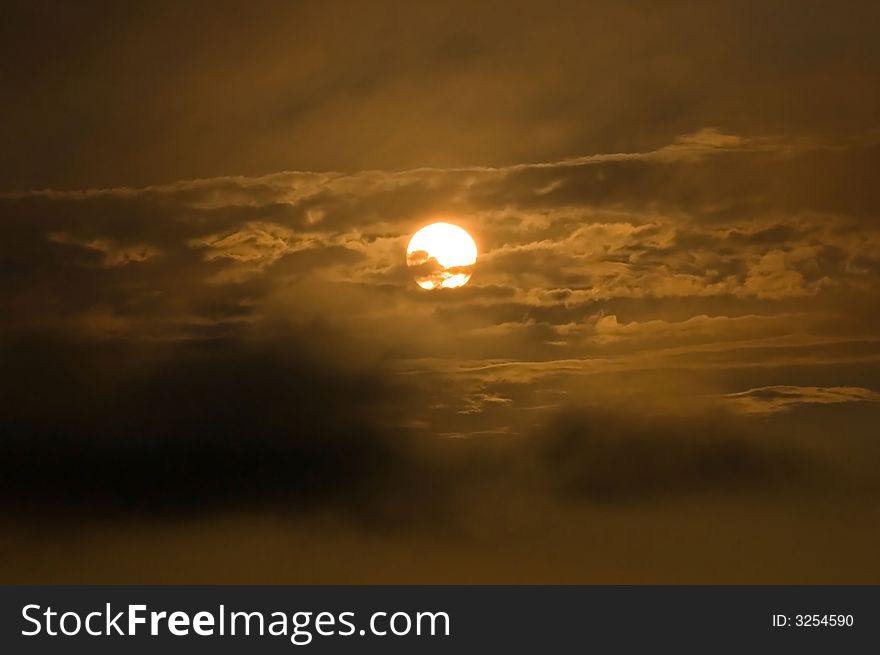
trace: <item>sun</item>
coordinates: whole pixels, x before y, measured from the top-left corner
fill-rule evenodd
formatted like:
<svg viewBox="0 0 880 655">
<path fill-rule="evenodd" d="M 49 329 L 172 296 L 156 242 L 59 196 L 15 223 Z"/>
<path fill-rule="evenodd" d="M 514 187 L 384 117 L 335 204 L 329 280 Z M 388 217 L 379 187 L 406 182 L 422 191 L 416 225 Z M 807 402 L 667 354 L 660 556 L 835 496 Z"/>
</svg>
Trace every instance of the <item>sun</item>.
<svg viewBox="0 0 880 655">
<path fill-rule="evenodd" d="M 407 247 L 407 265 L 413 273 L 417 284 L 424 289 L 454 288 L 463 286 L 469 281 L 477 256 L 477 245 L 468 232 L 456 225 L 443 222 L 437 222 L 422 228 L 413 235 Z"/>
</svg>

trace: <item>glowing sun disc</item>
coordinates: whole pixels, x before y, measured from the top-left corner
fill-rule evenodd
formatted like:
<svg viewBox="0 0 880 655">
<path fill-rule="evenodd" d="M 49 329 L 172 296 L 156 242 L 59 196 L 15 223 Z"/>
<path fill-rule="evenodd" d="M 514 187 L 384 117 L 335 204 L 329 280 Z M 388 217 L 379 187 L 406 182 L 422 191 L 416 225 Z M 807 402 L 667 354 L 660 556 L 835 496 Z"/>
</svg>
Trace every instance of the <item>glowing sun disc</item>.
<svg viewBox="0 0 880 655">
<path fill-rule="evenodd" d="M 451 223 L 437 222 L 422 228 L 413 235 L 407 247 L 407 265 L 413 273 L 417 284 L 424 289 L 453 288 L 462 286 L 469 281 L 477 256 L 477 247 L 472 237 L 462 228 Z"/>
</svg>

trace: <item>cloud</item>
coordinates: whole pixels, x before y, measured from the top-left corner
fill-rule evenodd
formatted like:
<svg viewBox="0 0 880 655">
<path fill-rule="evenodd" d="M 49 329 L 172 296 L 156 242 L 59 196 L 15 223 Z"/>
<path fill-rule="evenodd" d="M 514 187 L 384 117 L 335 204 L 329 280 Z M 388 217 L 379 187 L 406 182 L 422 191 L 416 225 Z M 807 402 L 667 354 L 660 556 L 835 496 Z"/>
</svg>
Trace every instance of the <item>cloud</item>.
<svg viewBox="0 0 880 655">
<path fill-rule="evenodd" d="M 773 384 L 809 385 L 808 367 L 875 367 L 879 315 L 874 310 L 880 263 L 880 232 L 862 210 L 871 190 L 856 174 L 876 158 L 876 145 L 868 137 L 839 140 L 807 135 L 749 136 L 709 127 L 689 130 L 651 149 L 488 166 L 427 167 L 353 172 L 293 172 L 198 179 L 142 187 L 5 194 L 0 201 L 6 219 L 0 299 L 7 310 L 0 324 L 2 334 L 66 332 L 87 340 L 116 339 L 173 344 L 198 343 L 207 338 L 233 338 L 249 343 L 271 333 L 318 324 L 337 329 L 356 345 L 345 355 L 379 363 L 419 386 L 446 414 L 409 417 L 432 425 L 435 433 L 481 433 L 513 424 L 515 414 L 555 404 L 538 392 L 555 384 L 575 395 L 597 394 L 608 376 L 628 376 L 610 386 L 666 398 L 671 395 L 652 371 L 665 370 L 687 388 L 704 386 L 706 396 L 763 385 L 764 369 L 786 370 Z M 437 217 L 460 223 L 476 237 L 481 253 L 469 285 L 451 294 L 424 294 L 416 287 L 404 258 L 407 235 Z M 876 383 L 869 371 L 851 385 L 872 388 Z M 743 369 L 756 380 L 727 380 Z"/>
<path fill-rule="evenodd" d="M 56 243 L 78 246 L 94 253 L 100 253 L 101 259 L 96 264 L 102 267 L 109 268 L 124 266 L 133 263 L 143 262 L 161 255 L 161 250 L 150 245 L 136 244 L 122 246 L 107 239 L 79 240 L 65 232 L 54 232 L 46 235 L 49 240 Z"/>
<path fill-rule="evenodd" d="M 591 156 L 512 166 L 341 173 L 282 173 L 259 177 L 185 181 L 161 186 L 84 191 L 7 194 L 4 201 L 21 236 L 37 249 L 44 234 L 64 235 L 65 242 L 112 247 L 118 263 L 169 252 L 172 267 L 183 263 L 188 250 L 197 249 L 205 262 L 203 279 L 235 283 L 259 273 L 285 253 L 309 247 L 339 246 L 362 252 L 364 260 L 348 272 L 347 280 L 400 283 L 407 279 L 399 254 L 399 243 L 416 225 L 442 216 L 457 220 L 476 233 L 483 253 L 472 285 L 514 287 L 525 306 L 605 302 L 616 298 L 735 297 L 774 300 L 816 295 L 823 287 L 858 284 L 870 276 L 880 258 L 880 239 L 872 224 L 860 221 L 864 199 L 849 205 L 866 190 L 855 174 L 873 158 L 872 149 L 858 144 L 833 150 L 825 144 L 793 139 L 747 139 L 708 128 L 679 138 L 673 143 L 648 152 Z M 825 180 L 829 167 L 851 173 Z"/>
<path fill-rule="evenodd" d="M 409 408 L 426 406 L 433 388 L 420 388 L 417 380 L 396 380 L 377 367 L 354 367 L 334 336 L 317 327 L 312 331 L 254 341 L 238 337 L 204 338 L 174 345 L 123 340 L 71 340 L 69 336 L 33 335 L 4 343 L 2 353 L 8 374 L 0 387 L 0 428 L 6 437 L 0 447 L 0 483 L 6 512 L 27 509 L 156 516 L 208 510 L 259 507 L 295 514 L 331 509 L 351 516 L 408 522 L 420 515 L 444 515 L 465 495 L 480 496 L 487 485 L 512 486 L 511 493 L 573 497 L 585 501 L 654 499 L 713 490 L 723 492 L 793 480 L 801 454 L 776 450 L 749 435 L 745 425 L 728 420 L 725 427 L 696 413 L 683 416 L 631 412 L 620 406 L 549 413 L 550 419 L 531 426 L 518 419 L 516 428 L 491 422 L 482 429 L 457 430 L 456 423 L 418 421 Z M 513 404 L 520 394 L 495 386 L 469 395 L 464 406 L 451 407 L 462 422 L 481 420 L 484 411 L 523 412 Z M 470 437 L 468 444 L 454 444 L 431 433 L 443 425 L 443 435 Z"/>
<path fill-rule="evenodd" d="M 880 402 L 880 394 L 868 389 L 857 387 L 825 387 L 773 385 L 725 395 L 737 408 L 746 413 L 761 414 L 769 414 L 788 411 L 802 405 L 821 404 L 833 404 L 857 402 Z"/>
<path fill-rule="evenodd" d="M 579 153 L 648 151 L 685 133 L 702 134 L 684 147 L 731 147 L 709 131 L 740 135 L 745 143 L 780 130 L 838 140 L 874 126 L 879 95 L 872 85 L 880 56 L 869 28 L 877 19 L 875 3 L 860 0 L 838 14 L 789 0 L 768 6 L 674 6 L 657 15 L 648 15 L 649 3 L 562 2 L 552 14 L 519 0 L 504 17 L 492 8 L 433 2 L 430 13 L 384 1 L 372 11 L 334 6 L 301 7 L 273 1 L 236 12 L 227 0 L 218 5 L 209 24 L 202 7 L 179 8 L 171 28 L 162 7 L 138 17 L 85 10 L 46 13 L 20 2 L 8 12 L 13 29 L 3 54 L 18 65 L 19 75 L 6 77 L 7 93 L 28 100 L 6 109 L 0 169 L 10 188 L 76 188 L 290 169 L 364 170 L 462 166 L 476 161 L 496 168 L 510 162 L 549 161 Z M 85 52 L 75 40 L 49 37 L 66 29 L 92 29 L 104 47 Z M 71 79 L 87 81 L 91 92 L 86 99 Z M 162 41 L 166 50 L 158 57 L 153 44 Z M 818 94 L 840 102 L 815 102 Z M 408 28 L 388 30 L 389 20 Z"/>
<path fill-rule="evenodd" d="M 206 249 L 205 259 L 209 261 L 216 259 L 225 259 L 263 266 L 269 265 L 291 249 L 291 242 L 294 238 L 294 233 L 290 230 L 278 225 L 255 223 L 248 223 L 239 230 L 228 234 L 212 235 L 191 240 L 188 244 L 192 247 Z"/>
<path fill-rule="evenodd" d="M 466 414 L 474 414 L 482 412 L 484 406 L 499 405 L 503 406 L 512 404 L 512 400 L 498 394 L 490 393 L 476 393 L 467 397 L 465 407 L 459 411 Z"/>
<path fill-rule="evenodd" d="M 398 428 L 397 405 L 406 393 L 372 370 L 353 371 L 338 360 L 320 356 L 322 336 L 300 333 L 297 338 L 248 342 L 240 338 L 204 339 L 178 345 L 111 340 L 91 341 L 37 334 L 6 341 L 1 349 L 6 368 L 0 403 L 0 430 L 5 435 L 0 449 L 1 487 L 9 509 L 28 507 L 152 514 L 186 513 L 196 509 L 260 505 L 295 512 L 333 505 L 354 512 L 380 511 L 385 491 L 402 485 L 417 494 L 417 483 L 407 480 L 412 459 L 406 434 Z"/>
<path fill-rule="evenodd" d="M 613 410 L 570 411 L 560 414 L 548 427 L 532 436 L 528 446 L 542 466 L 550 487 L 570 497 L 595 501 L 661 499 L 670 495 L 686 495 L 735 490 L 740 493 L 769 486 L 792 486 L 810 467 L 804 452 L 786 452 L 783 448 L 762 442 L 746 432 L 746 426 L 731 420 L 710 419 L 698 414 L 683 416 L 626 414 L 617 408 Z"/>
</svg>

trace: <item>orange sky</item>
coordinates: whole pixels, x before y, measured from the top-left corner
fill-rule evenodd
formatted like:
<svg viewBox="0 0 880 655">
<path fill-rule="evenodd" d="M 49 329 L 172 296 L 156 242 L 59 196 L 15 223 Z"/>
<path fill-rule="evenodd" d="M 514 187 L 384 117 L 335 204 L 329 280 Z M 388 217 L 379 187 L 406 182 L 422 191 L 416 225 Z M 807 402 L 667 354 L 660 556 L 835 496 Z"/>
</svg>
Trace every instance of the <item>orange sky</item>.
<svg viewBox="0 0 880 655">
<path fill-rule="evenodd" d="M 846 11 L 820 3 L 521 3 L 161 3 L 146 7 L 13 3 L 0 40 L 4 102 L 0 123 L 0 360 L 0 487 L 4 500 L 0 573 L 8 580 L 211 580 L 266 580 L 267 570 L 199 565 L 231 557 L 216 542 L 318 558 L 314 567 L 285 567 L 287 581 L 877 581 L 880 364 L 880 196 L 874 178 L 880 161 L 878 3 L 849 3 Z M 437 294 L 417 288 L 406 266 L 406 244 L 415 229 L 442 219 L 471 232 L 481 252 L 470 283 Z M 168 565 L 146 568 L 145 538 Z M 359 572 L 340 566 L 354 552 L 369 562 Z M 54 552 L 58 545 L 76 547 L 68 567 Z M 425 557 L 393 565 L 413 550 Z M 642 554 L 625 546 L 644 538 Z"/>
</svg>

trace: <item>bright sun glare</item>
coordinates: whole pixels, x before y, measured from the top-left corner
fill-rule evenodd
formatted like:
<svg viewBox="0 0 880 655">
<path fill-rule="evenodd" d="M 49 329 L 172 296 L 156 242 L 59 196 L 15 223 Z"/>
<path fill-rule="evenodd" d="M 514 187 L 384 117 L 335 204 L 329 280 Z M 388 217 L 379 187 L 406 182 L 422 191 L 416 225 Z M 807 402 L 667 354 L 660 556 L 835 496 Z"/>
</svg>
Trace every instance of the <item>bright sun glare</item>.
<svg viewBox="0 0 880 655">
<path fill-rule="evenodd" d="M 407 264 L 414 273 L 417 284 L 424 289 L 452 288 L 464 286 L 470 278 L 473 266 L 477 258 L 477 247 L 472 237 L 461 227 L 446 222 L 437 222 L 422 228 L 413 235 L 407 247 Z"/>
</svg>

